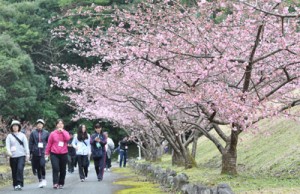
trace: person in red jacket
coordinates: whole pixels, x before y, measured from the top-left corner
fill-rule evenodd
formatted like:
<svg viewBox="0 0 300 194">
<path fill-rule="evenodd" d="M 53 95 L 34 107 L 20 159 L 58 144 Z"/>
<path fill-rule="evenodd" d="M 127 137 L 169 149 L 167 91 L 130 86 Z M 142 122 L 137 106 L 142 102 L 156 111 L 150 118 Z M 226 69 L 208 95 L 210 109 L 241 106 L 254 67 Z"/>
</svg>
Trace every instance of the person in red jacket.
<svg viewBox="0 0 300 194">
<path fill-rule="evenodd" d="M 70 136 L 68 132 L 64 129 L 64 123 L 62 119 L 58 119 L 56 123 L 56 128 L 52 133 L 51 131 L 45 153 L 46 157 L 46 158 L 50 156 L 52 168 L 53 178 L 53 188 L 56 189 L 63 189 L 63 188 L 65 181 L 66 171 L 66 167 L 68 160 L 68 141 L 70 140 Z"/>
</svg>

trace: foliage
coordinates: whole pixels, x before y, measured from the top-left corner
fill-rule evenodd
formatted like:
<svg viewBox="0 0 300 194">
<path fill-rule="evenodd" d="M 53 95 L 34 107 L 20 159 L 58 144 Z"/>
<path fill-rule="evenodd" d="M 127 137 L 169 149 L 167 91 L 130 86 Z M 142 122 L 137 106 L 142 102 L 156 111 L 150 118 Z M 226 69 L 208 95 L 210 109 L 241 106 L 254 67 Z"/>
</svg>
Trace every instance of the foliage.
<svg viewBox="0 0 300 194">
<path fill-rule="evenodd" d="M 50 29 L 54 26 L 48 25 L 48 20 L 56 13 L 60 10 L 57 1 L 52 0 L 40 0 L 36 1 L 12 2 L 1 1 L 0 12 L 0 31 L 10 36 L 8 40 L 1 39 L 7 43 L 1 45 L 2 49 L 1 72 L 5 72 L 6 77 L 1 80 L 0 93 L 0 97 L 1 103 L 5 103 L 1 111 L 0 115 L 4 116 L 4 119 L 10 118 L 14 115 L 23 120 L 28 120 L 33 122 L 38 118 L 45 118 L 50 129 L 54 127 L 55 120 L 61 117 L 66 120 L 66 124 L 70 123 L 72 111 L 66 104 L 66 98 L 61 96 L 57 90 L 49 89 L 51 82 L 49 78 L 49 73 L 43 64 L 49 60 L 57 58 L 53 53 L 52 45 L 47 42 L 51 36 Z M 18 49 L 10 49 L 8 44 L 14 44 L 16 48 L 20 46 Z M 7 88 L 7 83 L 12 82 L 17 79 L 11 87 Z M 11 103 L 6 103 L 8 99 Z M 63 56 L 59 58 L 66 59 Z M 31 97 L 24 98 L 27 95 Z M 8 41 L 12 43 L 7 44 Z"/>
<path fill-rule="evenodd" d="M 49 76 L 55 73 L 50 70 L 49 64 L 66 63 L 73 63 L 83 67 L 91 67 L 98 59 L 91 57 L 87 59 L 68 51 L 73 49 L 73 46 L 67 47 L 67 42 L 63 39 L 54 39 L 50 33 L 52 29 L 60 25 L 82 27 L 89 25 L 93 26 L 101 20 L 96 18 L 84 18 L 80 21 L 80 17 L 76 18 L 66 18 L 53 22 L 49 22 L 54 17 L 64 12 L 69 7 L 82 4 L 87 5 L 93 3 L 107 3 L 104 1 L 72 1 L 71 6 L 64 7 L 61 1 L 54 0 L 16 1 L 12 1 L 0 0 L 0 34 L 4 33 L 10 36 L 12 41 L 28 54 L 25 58 L 30 61 L 28 67 L 20 69 L 21 70 L 34 72 L 33 79 L 36 91 L 32 90 L 23 91 L 32 94 L 32 98 L 26 101 L 22 98 L 17 100 L 18 107 L 23 113 L 19 115 L 20 119 L 29 120 L 33 122 L 38 118 L 44 118 L 46 121 L 46 127 L 51 130 L 54 128 L 54 123 L 57 118 L 62 118 L 65 120 L 66 128 L 70 130 L 74 129 L 79 123 L 72 121 L 73 109 L 66 103 L 68 99 L 61 95 L 61 91 L 56 87 L 50 87 L 51 83 Z M 0 83 L 0 101 L 3 102 L 8 99 L 11 95 L 12 90 L 7 90 L 7 87 Z M 15 61 L 14 56 L 9 56 L 4 59 L 9 67 L 1 66 L 1 72 L 9 71 L 8 68 L 13 68 Z M 12 117 L 11 112 L 11 105 L 7 104 L 6 108 L 3 112 L 4 119 L 7 120 Z M 29 86 L 25 82 L 17 85 L 15 89 L 22 89 Z M 80 122 L 88 123 L 92 130 L 92 122 L 80 120 Z M 107 19 L 102 19 L 106 26 L 111 21 Z M 35 105 L 26 106 L 31 103 Z M 115 128 L 109 126 L 107 128 Z M 116 130 L 117 133 L 121 130 Z"/>
<path fill-rule="evenodd" d="M 43 76 L 36 75 L 34 70 L 34 66 L 28 55 L 25 54 L 14 42 L 8 35 L 0 35 L 0 68 L 2 73 L 0 78 L 1 92 L 1 102 L 0 115 L 7 116 L 15 116 L 20 118 L 24 118 L 31 119 L 31 116 L 36 116 L 36 114 L 30 115 L 25 114 L 36 107 L 37 102 L 36 100 L 40 94 L 44 92 L 45 88 L 45 80 Z"/>
<path fill-rule="evenodd" d="M 192 139 L 184 139 L 190 131 L 198 130 L 215 144 L 222 156 L 222 173 L 236 174 L 237 140 L 240 133 L 247 130 L 262 118 L 275 117 L 281 114 L 298 118 L 299 112 L 294 115 L 286 111 L 289 107 L 299 105 L 299 94 L 292 92 L 299 87 L 300 76 L 299 48 L 298 14 L 289 12 L 285 4 L 278 1 L 266 1 L 199 2 L 199 7 L 185 7 L 175 1 L 158 3 L 141 3 L 136 10 L 115 9 L 112 26 L 105 31 L 99 27 L 87 27 L 81 30 L 76 28 L 66 34 L 80 55 L 98 57 L 99 63 L 91 69 L 85 69 L 72 66 L 62 66 L 66 71 L 69 80 L 63 80 L 57 77 L 52 78 L 61 88 L 69 90 L 67 94 L 78 107 L 78 118 L 106 118 L 127 127 L 136 134 L 145 133 L 149 130 L 160 130 L 175 152 L 184 156 L 185 164 L 191 161 L 185 148 Z M 228 125 L 232 128 L 229 134 L 225 134 L 219 126 Z M 98 6 L 92 9 L 101 15 L 106 8 Z M 105 72 L 101 66 L 104 61 L 112 65 Z M 56 31 L 56 36 L 66 35 L 65 28 Z M 209 132 L 213 129 L 221 137 L 221 141 Z M 90 15 L 88 11 L 79 8 L 77 13 Z M 176 162 L 179 158 L 173 158 Z"/>
<path fill-rule="evenodd" d="M 1 12 L 0 10 L 1 15 L 0 19 L 1 29 L 2 33 L 4 31 L 12 37 L 20 46 L 20 47 L 28 52 L 32 51 L 33 47 L 41 43 L 42 39 L 41 37 L 43 32 L 40 29 L 39 24 L 44 22 L 42 18 L 37 15 L 38 11 L 37 3 L 33 2 L 21 2 L 19 3 L 2 5 L 0 6 Z"/>
<path fill-rule="evenodd" d="M 75 5 L 77 6 L 82 5 L 86 5 L 94 3 L 94 4 L 99 5 L 108 5 L 112 3 L 112 0 L 87 0 L 83 1 L 79 0 L 60 0 L 58 1 L 60 6 L 63 7 L 67 7 L 71 5 Z"/>
</svg>

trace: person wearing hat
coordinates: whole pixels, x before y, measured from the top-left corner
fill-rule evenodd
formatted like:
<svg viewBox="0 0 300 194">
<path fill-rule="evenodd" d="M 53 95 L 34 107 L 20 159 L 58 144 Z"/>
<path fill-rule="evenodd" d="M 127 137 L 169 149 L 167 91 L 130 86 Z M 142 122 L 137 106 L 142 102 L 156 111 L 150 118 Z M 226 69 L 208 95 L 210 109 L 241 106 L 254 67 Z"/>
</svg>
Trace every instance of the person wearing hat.
<svg viewBox="0 0 300 194">
<path fill-rule="evenodd" d="M 6 142 L 6 147 L 7 153 L 9 157 L 9 161 L 11 169 L 12 174 L 13 184 L 14 190 L 21 190 L 24 185 L 24 173 L 25 161 L 30 159 L 29 158 L 29 151 L 28 142 L 26 137 L 25 134 L 24 134 L 20 132 L 21 128 L 21 125 L 19 121 L 15 120 L 13 120 L 10 126 L 10 129 L 11 133 L 7 135 Z"/>
<path fill-rule="evenodd" d="M 45 163 L 46 165 L 45 154 L 45 149 L 48 141 L 49 133 L 48 131 L 44 129 L 45 123 L 43 119 L 38 119 L 36 122 L 36 129 L 32 131 L 30 135 L 29 142 L 29 147 L 31 155 L 31 161 L 33 172 L 36 172 L 37 178 L 38 176 L 39 183 L 38 187 L 41 188 L 45 187 L 47 184 L 45 177 L 46 176 Z"/>
</svg>

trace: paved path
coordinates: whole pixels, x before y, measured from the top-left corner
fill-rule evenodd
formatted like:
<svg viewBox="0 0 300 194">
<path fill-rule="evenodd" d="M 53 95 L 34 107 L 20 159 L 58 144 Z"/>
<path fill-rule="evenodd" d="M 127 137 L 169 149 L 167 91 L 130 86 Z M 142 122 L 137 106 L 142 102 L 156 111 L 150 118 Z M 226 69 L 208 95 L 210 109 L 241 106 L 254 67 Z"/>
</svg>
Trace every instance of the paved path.
<svg viewBox="0 0 300 194">
<path fill-rule="evenodd" d="M 0 194 L 16 194 L 16 192 L 20 192 L 23 194 L 51 194 L 55 193 L 60 194 L 112 194 L 121 189 L 125 186 L 115 185 L 112 183 L 121 177 L 117 174 L 112 172 L 105 172 L 104 176 L 104 180 L 100 182 L 97 181 L 95 170 L 93 165 L 91 165 L 91 169 L 89 173 L 88 179 L 84 182 L 80 182 L 78 170 L 71 174 L 67 173 L 64 189 L 58 189 L 56 190 L 52 188 L 52 171 L 48 171 L 46 175 L 46 179 L 48 183 L 45 188 L 38 188 L 38 184 L 36 180 L 33 184 L 25 184 L 22 191 L 14 191 L 12 186 L 7 187 L 0 189 Z"/>
</svg>

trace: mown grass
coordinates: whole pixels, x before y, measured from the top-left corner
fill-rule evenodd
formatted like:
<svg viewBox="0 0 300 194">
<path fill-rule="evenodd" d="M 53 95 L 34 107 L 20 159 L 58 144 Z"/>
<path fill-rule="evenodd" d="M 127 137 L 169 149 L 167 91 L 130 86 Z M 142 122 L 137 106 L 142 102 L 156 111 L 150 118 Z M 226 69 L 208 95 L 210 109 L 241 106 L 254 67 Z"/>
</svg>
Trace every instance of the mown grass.
<svg viewBox="0 0 300 194">
<path fill-rule="evenodd" d="M 259 123 L 259 129 L 241 133 L 238 146 L 238 176 L 221 175 L 221 155 L 213 144 L 204 137 L 201 137 L 198 142 L 196 161 L 199 167 L 191 169 L 185 169 L 182 167 L 177 167 L 171 166 L 171 156 L 167 155 L 163 157 L 162 162 L 154 163 L 165 168 L 171 168 L 179 173 L 183 172 L 188 175 L 191 183 L 200 183 L 209 186 L 215 186 L 221 183 L 228 183 L 235 193 L 242 194 L 249 193 L 253 194 L 260 193 L 276 193 L 280 194 L 289 193 L 300 193 L 300 123 L 295 121 L 284 119 L 279 119 L 275 120 L 265 120 Z"/>
<path fill-rule="evenodd" d="M 121 174 L 126 175 L 126 177 L 115 182 L 113 183 L 115 184 L 127 186 L 128 188 L 122 190 L 117 192 L 116 194 L 135 194 L 139 193 L 148 194 L 163 194 L 164 192 L 160 189 L 158 184 L 153 184 L 155 183 L 148 182 L 144 176 L 140 176 L 135 174 L 134 173 L 131 169 L 127 168 L 112 168 L 113 172 Z"/>
</svg>

